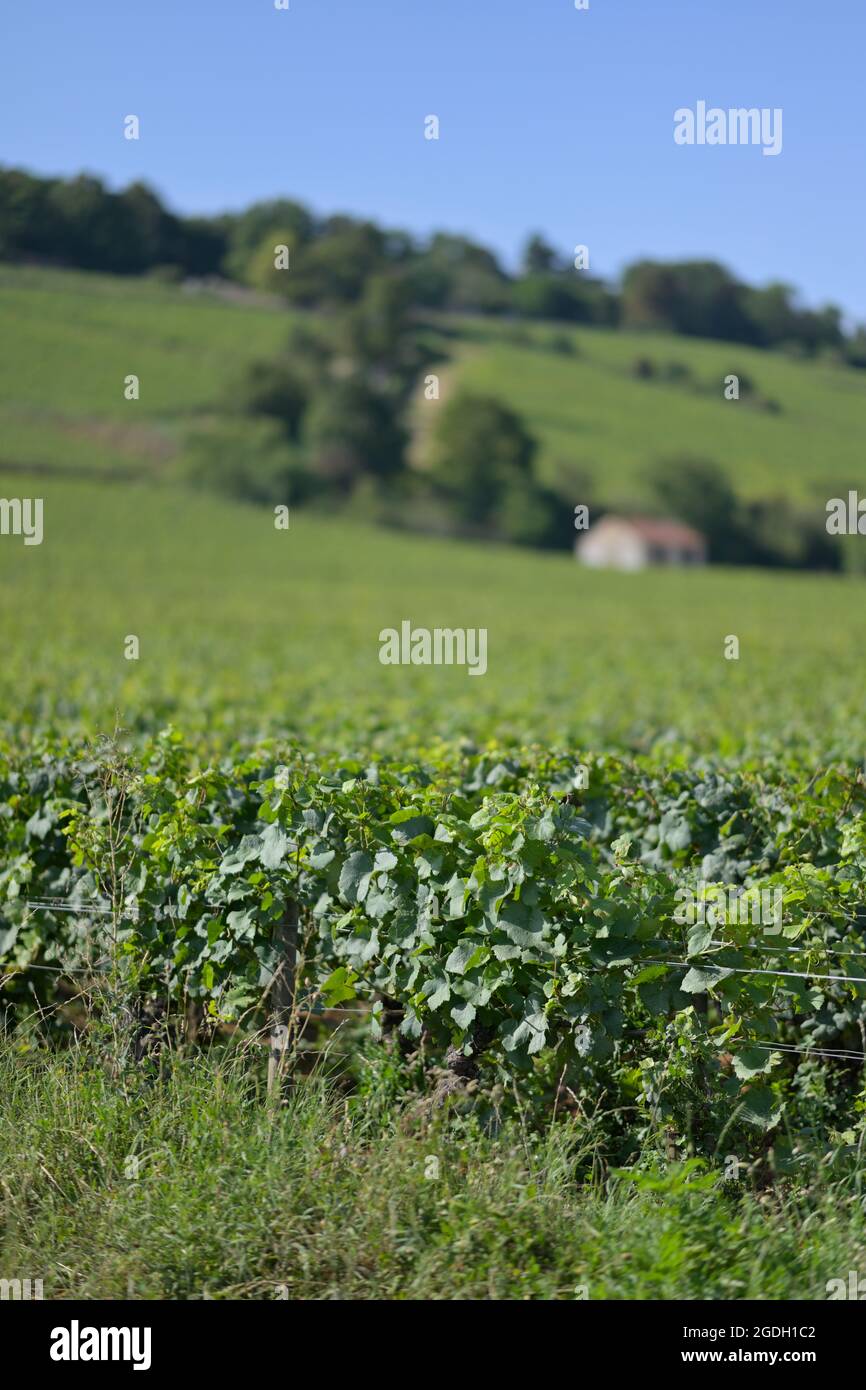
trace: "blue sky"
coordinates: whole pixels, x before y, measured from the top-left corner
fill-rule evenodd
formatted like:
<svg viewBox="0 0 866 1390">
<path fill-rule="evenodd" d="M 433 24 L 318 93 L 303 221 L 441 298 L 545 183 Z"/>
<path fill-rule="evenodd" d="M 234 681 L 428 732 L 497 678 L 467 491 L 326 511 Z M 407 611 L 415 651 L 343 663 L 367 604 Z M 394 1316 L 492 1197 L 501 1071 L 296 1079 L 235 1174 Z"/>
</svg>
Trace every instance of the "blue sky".
<svg viewBox="0 0 866 1390">
<path fill-rule="evenodd" d="M 95 172 L 115 186 L 144 177 L 179 211 L 211 213 L 279 194 L 298 197 L 319 212 L 350 211 L 423 234 L 438 228 L 463 232 L 495 247 L 512 266 L 529 231 L 539 229 L 563 250 L 586 242 L 594 271 L 612 276 L 637 256 L 717 258 L 750 280 L 787 279 L 812 303 L 834 300 L 855 318 L 866 319 L 866 143 L 863 118 L 866 0 L 591 0 L 588 12 L 576 11 L 573 0 L 291 0 L 289 12 L 277 12 L 272 0 L 34 0 L 13 6 L 4 0 L 0 49 L 0 161 L 45 173 Z M 673 144 L 673 111 L 702 99 L 717 106 L 782 107 L 785 147 L 776 159 L 752 147 L 682 148 Z M 122 119 L 131 112 L 141 117 L 141 141 L 123 140 Z M 423 140 L 423 119 L 431 113 L 441 118 L 440 142 Z"/>
</svg>

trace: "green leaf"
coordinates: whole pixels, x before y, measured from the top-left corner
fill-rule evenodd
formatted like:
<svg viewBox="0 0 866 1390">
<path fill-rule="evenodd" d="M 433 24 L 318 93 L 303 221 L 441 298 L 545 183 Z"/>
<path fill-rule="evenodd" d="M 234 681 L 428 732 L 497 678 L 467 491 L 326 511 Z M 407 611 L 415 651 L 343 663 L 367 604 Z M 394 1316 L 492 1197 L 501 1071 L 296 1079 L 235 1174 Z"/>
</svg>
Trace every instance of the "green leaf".
<svg viewBox="0 0 866 1390">
<path fill-rule="evenodd" d="M 476 1010 L 473 1004 L 468 1002 L 461 1007 L 454 1006 L 451 1010 L 451 1016 L 460 1029 L 464 1030 L 469 1027 L 476 1017 Z"/>
<path fill-rule="evenodd" d="M 341 966 L 334 970 L 322 985 L 321 990 L 327 1007 L 334 1007 L 343 1002 L 357 997 L 353 984 L 358 977 L 345 967 Z"/>
<path fill-rule="evenodd" d="M 659 824 L 659 838 L 674 852 L 683 850 L 690 845 L 692 838 L 692 833 L 688 822 L 679 811 L 667 811 Z"/>
<path fill-rule="evenodd" d="M 545 922 L 541 912 L 536 908 L 527 908 L 523 903 L 512 900 L 503 905 L 499 913 L 498 923 L 505 931 L 507 936 L 515 945 L 525 948 L 536 947 L 542 941 Z"/>
<path fill-rule="evenodd" d="M 386 872 L 395 867 L 398 862 L 397 856 L 390 849 L 380 849 L 376 854 L 373 867 L 375 872 Z"/>
<path fill-rule="evenodd" d="M 274 869 L 281 865 L 285 857 L 289 844 L 288 838 L 278 824 L 274 823 L 268 826 L 263 833 L 261 838 L 262 846 L 260 856 L 261 863 L 267 868 Z"/>
<path fill-rule="evenodd" d="M 422 1032 L 422 1027 L 421 1022 L 414 1009 L 409 1006 L 403 1020 L 400 1025 L 399 1030 L 400 1034 L 414 1040 L 420 1039 Z"/>
<path fill-rule="evenodd" d="M 768 1086 L 749 1086 L 742 1099 L 742 1116 L 747 1122 L 767 1131 L 777 1124 L 782 1114 L 783 1107 L 772 1090 Z"/>
<path fill-rule="evenodd" d="M 469 964 L 478 947 L 478 943 L 469 938 L 463 938 L 451 952 L 445 964 L 445 968 L 449 973 L 462 975 L 469 968 Z"/>
<path fill-rule="evenodd" d="M 681 990 L 688 994 L 704 993 L 710 988 L 716 985 L 722 980 L 730 976 L 733 972 L 720 967 L 705 968 L 693 967 L 686 974 L 680 986 Z"/>
<path fill-rule="evenodd" d="M 701 954 L 709 948 L 713 941 L 714 927 L 709 924 L 696 924 L 690 931 L 688 936 L 687 953 L 689 957 Z"/>
<path fill-rule="evenodd" d="M 352 904 L 363 902 L 369 887 L 374 862 L 366 851 L 356 851 L 349 856 L 344 863 L 339 877 L 339 891 L 343 900 Z"/>
<path fill-rule="evenodd" d="M 639 986 L 647 982 L 655 980 L 665 974 L 669 967 L 663 964 L 653 964 L 645 967 L 629 980 L 630 985 Z"/>
<path fill-rule="evenodd" d="M 418 814 L 411 810 L 403 810 L 395 813 L 390 819 L 390 823 L 393 827 L 391 835 L 395 842 L 401 845 L 405 845 L 422 835 L 432 836 L 435 828 L 435 823 L 430 817 Z"/>
<path fill-rule="evenodd" d="M 262 839 L 257 835 L 245 835 L 239 845 L 228 852 L 221 862 L 220 867 L 220 874 L 225 875 L 239 873 L 246 865 L 251 860 L 259 857 L 262 845 Z"/>
<path fill-rule="evenodd" d="M 733 1067 L 736 1074 L 741 1080 L 748 1080 L 757 1075 L 769 1072 L 779 1059 L 779 1053 L 774 1053 L 767 1048 L 748 1045 L 743 1047 L 739 1047 L 733 1055 Z"/>
<path fill-rule="evenodd" d="M 435 1011 L 450 998 L 451 990 L 450 982 L 443 978 L 439 978 L 430 982 L 433 987 L 427 997 L 427 1004 L 430 1009 Z"/>
</svg>

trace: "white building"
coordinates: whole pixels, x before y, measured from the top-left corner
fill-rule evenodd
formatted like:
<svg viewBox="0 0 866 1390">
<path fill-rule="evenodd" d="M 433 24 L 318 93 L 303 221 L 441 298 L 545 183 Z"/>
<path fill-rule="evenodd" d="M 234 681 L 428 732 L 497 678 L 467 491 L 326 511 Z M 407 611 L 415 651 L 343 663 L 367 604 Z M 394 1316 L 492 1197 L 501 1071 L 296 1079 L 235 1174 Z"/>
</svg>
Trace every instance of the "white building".
<svg viewBox="0 0 866 1390">
<path fill-rule="evenodd" d="M 707 560 L 706 540 L 698 531 L 674 520 L 617 516 L 609 514 L 576 539 L 575 556 L 583 564 L 596 568 L 612 568 L 629 571 L 639 570 L 652 565 L 704 565 Z"/>
</svg>

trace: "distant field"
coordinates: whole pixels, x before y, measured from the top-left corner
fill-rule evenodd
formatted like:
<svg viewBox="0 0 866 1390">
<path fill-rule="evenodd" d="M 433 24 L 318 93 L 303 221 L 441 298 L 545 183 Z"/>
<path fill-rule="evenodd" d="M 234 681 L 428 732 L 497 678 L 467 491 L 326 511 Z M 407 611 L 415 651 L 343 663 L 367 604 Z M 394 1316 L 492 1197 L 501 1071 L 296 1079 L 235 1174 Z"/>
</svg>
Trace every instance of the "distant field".
<svg viewBox="0 0 866 1390">
<path fill-rule="evenodd" d="M 645 741 L 666 731 L 722 754 L 765 737 L 808 748 L 862 750 L 866 724 L 863 696 L 866 638 L 866 588 L 856 579 L 748 571 L 654 572 L 636 576 L 586 572 L 568 557 L 393 534 L 296 512 L 289 532 L 275 531 L 271 513 L 165 487 L 111 486 L 51 479 L 38 485 L 45 502 L 45 540 L 38 548 L 6 536 L 0 546 L 0 693 L 7 728 L 52 709 L 68 728 L 108 720 L 117 708 L 125 720 L 151 728 L 172 717 L 187 727 L 253 733 L 307 729 L 334 746 L 411 748 L 437 737 L 571 739 L 596 747 L 610 739 Z M 406 618 L 422 626 L 488 627 L 489 673 L 477 679 L 455 669 L 380 666 L 378 633 Z M 723 660 L 723 639 L 730 633 L 740 638 L 740 661 Z M 140 661 L 122 658 L 126 634 L 141 638 Z M 22 480 L 0 475 L 1 495 L 19 494 Z"/>
</svg>

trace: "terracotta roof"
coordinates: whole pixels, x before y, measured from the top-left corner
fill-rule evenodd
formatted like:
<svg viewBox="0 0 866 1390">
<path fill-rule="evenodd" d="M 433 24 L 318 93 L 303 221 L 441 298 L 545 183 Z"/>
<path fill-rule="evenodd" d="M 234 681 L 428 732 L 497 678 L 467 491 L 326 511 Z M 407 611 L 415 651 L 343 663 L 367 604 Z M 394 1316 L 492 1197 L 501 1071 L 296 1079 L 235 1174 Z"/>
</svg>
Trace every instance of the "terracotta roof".
<svg viewBox="0 0 866 1390">
<path fill-rule="evenodd" d="M 630 526 L 650 545 L 681 549 L 706 549 L 706 538 L 695 529 L 672 519 L 663 519 L 627 516 L 620 518 L 604 518 L 612 520 L 621 520 Z"/>
</svg>

